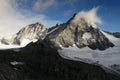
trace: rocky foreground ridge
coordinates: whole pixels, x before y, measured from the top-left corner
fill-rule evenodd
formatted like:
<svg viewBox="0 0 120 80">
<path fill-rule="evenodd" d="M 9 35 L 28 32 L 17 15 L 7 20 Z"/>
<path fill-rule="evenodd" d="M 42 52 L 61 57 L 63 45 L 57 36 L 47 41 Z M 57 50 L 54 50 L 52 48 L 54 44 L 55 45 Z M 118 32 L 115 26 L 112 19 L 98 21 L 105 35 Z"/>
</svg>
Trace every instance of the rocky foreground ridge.
<svg viewBox="0 0 120 80">
<path fill-rule="evenodd" d="M 24 48 L 22 48 L 20 52 L 15 52 L 15 48 L 13 52 L 13 50 L 0 50 L 0 80 L 120 80 L 120 78 L 118 75 L 111 73 L 106 72 L 104 69 L 97 65 L 93 65 L 84 63 L 79 61 L 68 60 L 61 57 L 58 53 L 56 49 L 52 48 L 49 47 L 51 46 L 46 46 L 46 43 L 40 41 L 36 43 L 31 43 Z"/>
</svg>

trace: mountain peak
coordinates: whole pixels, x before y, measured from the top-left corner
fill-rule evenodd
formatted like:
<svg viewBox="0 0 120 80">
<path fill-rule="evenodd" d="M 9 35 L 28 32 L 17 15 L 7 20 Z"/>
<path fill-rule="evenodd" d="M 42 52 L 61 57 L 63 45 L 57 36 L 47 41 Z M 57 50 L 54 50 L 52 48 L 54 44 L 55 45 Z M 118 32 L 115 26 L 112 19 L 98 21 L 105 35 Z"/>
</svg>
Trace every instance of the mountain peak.
<svg viewBox="0 0 120 80">
<path fill-rule="evenodd" d="M 83 16 L 83 15 L 79 13 L 75 13 L 67 22 L 67 24 L 69 24 L 75 26 L 82 26 L 84 29 L 84 24 L 87 28 L 88 27 L 98 28 L 96 24 L 93 22 L 89 20 L 87 20 L 89 19 L 85 17 L 87 16 Z"/>
<path fill-rule="evenodd" d="M 66 22 L 69 23 L 74 19 L 77 14 L 78 13 L 74 13 L 72 17 Z"/>
<path fill-rule="evenodd" d="M 42 23 L 37 22 L 29 25 L 27 26 L 35 26 L 33 27 L 39 26 L 43 27 L 45 25 L 40 24 Z"/>
<path fill-rule="evenodd" d="M 11 44 L 15 44 L 19 45 L 23 42 L 21 41 L 28 40 L 32 42 L 37 41 L 39 39 L 44 39 L 45 36 L 47 32 L 47 28 L 45 27 L 41 24 L 37 22 L 38 23 L 27 25 L 27 26 L 22 28 L 19 32 L 13 35 L 10 36 L 12 37 L 7 38 L 9 37 L 5 37 L 1 40 L 3 44 L 9 44 L 7 45 Z"/>
<path fill-rule="evenodd" d="M 75 45 L 80 48 L 88 46 L 89 48 L 94 49 L 104 50 L 110 47 L 112 47 L 115 45 L 111 42 L 110 42 L 108 38 L 102 33 L 100 29 L 96 26 L 95 21 L 90 18 L 89 17 L 87 14 L 88 13 L 83 14 L 85 12 L 80 13 L 75 13 L 70 19 L 67 23 L 55 26 L 52 30 L 48 31 L 52 33 L 48 35 L 47 34 L 47 38 L 49 38 L 51 42 L 55 44 L 55 46 L 66 47 L 73 46 Z"/>
</svg>

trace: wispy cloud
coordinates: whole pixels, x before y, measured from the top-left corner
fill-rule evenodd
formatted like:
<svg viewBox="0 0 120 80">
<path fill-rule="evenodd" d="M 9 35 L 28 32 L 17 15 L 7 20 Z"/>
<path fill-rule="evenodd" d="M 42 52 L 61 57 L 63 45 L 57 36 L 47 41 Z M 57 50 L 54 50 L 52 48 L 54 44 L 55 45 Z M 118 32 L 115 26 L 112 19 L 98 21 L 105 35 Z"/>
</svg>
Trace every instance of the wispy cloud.
<svg viewBox="0 0 120 80">
<path fill-rule="evenodd" d="M 42 11 L 47 10 L 47 9 L 52 7 L 56 5 L 57 1 L 55 0 L 36 0 L 34 4 L 33 5 L 33 9 L 37 10 L 41 10 Z"/>
<path fill-rule="evenodd" d="M 17 0 L 0 0 L 0 37 L 1 37 L 8 34 L 8 33 L 12 33 L 16 32 L 23 27 L 29 24 L 37 22 L 40 22 L 44 25 L 48 27 L 55 25 L 57 23 L 59 23 L 59 21 L 53 20 L 48 19 L 46 16 L 47 15 L 40 14 L 36 15 L 32 15 L 32 12 L 28 11 L 25 10 L 25 13 L 27 14 L 22 14 L 20 10 L 18 9 L 18 5 Z M 52 5 L 52 3 L 48 3 L 48 1 L 46 4 Z"/>
<path fill-rule="evenodd" d="M 74 21 L 75 23 L 79 23 L 81 20 L 81 18 L 85 19 L 85 21 L 87 21 L 89 23 L 97 24 L 95 23 L 102 24 L 103 23 L 100 17 L 97 15 L 98 7 L 94 8 L 88 11 L 80 11 L 75 17 Z"/>
</svg>

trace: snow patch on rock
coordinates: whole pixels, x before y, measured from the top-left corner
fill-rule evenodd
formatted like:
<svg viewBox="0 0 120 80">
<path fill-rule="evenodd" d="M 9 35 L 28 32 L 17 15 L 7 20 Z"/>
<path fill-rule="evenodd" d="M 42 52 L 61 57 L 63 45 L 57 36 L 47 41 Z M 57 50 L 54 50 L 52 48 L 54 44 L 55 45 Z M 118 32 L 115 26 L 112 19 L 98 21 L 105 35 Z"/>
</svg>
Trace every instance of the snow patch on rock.
<svg viewBox="0 0 120 80">
<path fill-rule="evenodd" d="M 91 33 L 87 32 L 83 34 L 82 38 L 85 40 L 90 39 L 92 37 Z"/>
<path fill-rule="evenodd" d="M 23 65 L 25 63 L 21 62 L 14 61 L 9 63 L 14 66 L 17 65 Z"/>
</svg>

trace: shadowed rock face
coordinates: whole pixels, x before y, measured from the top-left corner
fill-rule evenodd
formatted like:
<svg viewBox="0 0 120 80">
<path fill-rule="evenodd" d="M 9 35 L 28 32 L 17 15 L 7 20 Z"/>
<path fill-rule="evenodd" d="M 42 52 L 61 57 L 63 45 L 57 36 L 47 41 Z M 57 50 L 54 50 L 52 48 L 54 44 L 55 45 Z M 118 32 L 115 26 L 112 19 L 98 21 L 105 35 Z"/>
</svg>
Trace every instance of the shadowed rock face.
<svg viewBox="0 0 120 80">
<path fill-rule="evenodd" d="M 33 43 L 30 44 L 24 48 L 19 52 L 15 52 L 11 50 L 6 50 L 0 51 L 0 80 L 120 80 L 120 78 L 119 77 L 114 75 L 110 73 L 105 72 L 103 69 L 98 66 L 88 64 L 77 61 L 74 61 L 61 58 L 58 53 L 57 50 L 46 45 L 47 42 L 40 42 L 40 41 L 38 42 L 33 44 Z M 12 62 L 16 62 L 14 61 L 18 62 L 22 62 L 24 64 L 18 64 L 14 65 L 10 63 Z"/>
<path fill-rule="evenodd" d="M 32 41 L 40 39 L 44 39 L 45 36 L 47 31 L 47 27 L 46 29 L 42 24 L 36 23 L 35 24 L 31 24 L 23 28 L 17 33 L 13 35 L 6 37 L 5 37 L 0 41 L 4 44 L 9 44 L 7 45 L 11 44 L 15 44 L 20 45 L 24 39 L 26 39 Z"/>
<path fill-rule="evenodd" d="M 75 15 L 66 23 L 64 24 L 56 25 L 54 28 L 56 29 L 52 32 L 50 33 L 52 34 L 47 35 L 47 37 L 45 38 L 50 39 L 51 42 L 56 46 L 61 46 L 66 47 L 73 46 L 74 44 L 80 48 L 87 46 L 91 48 L 92 49 L 97 49 L 104 50 L 110 47 L 112 47 L 115 45 L 113 44 L 112 44 L 102 32 L 101 32 L 99 28 L 97 28 L 95 24 L 93 24 L 87 23 L 84 19 L 80 19 L 82 20 L 78 23 L 75 23 L 74 19 Z"/>
</svg>

